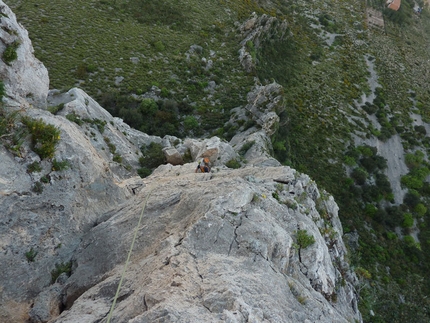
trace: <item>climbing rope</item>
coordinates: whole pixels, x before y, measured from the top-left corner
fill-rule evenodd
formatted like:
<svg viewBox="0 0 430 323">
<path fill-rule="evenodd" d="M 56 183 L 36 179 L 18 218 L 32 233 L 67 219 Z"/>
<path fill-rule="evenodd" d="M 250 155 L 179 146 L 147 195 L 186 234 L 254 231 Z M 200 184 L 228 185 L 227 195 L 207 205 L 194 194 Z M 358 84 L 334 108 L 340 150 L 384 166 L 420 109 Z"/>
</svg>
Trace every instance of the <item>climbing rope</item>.
<svg viewBox="0 0 430 323">
<path fill-rule="evenodd" d="M 110 322 L 113 312 L 121 287 L 122 283 L 131 255 L 137 235 L 137 233 L 141 223 L 146 205 L 150 195 L 151 195 L 153 188 L 151 188 L 145 200 L 140 216 L 138 224 L 136 227 L 130 249 L 128 253 L 127 259 L 121 275 L 121 277 L 115 296 L 108 316 L 107 323 L 111 323 Z"/>
</svg>

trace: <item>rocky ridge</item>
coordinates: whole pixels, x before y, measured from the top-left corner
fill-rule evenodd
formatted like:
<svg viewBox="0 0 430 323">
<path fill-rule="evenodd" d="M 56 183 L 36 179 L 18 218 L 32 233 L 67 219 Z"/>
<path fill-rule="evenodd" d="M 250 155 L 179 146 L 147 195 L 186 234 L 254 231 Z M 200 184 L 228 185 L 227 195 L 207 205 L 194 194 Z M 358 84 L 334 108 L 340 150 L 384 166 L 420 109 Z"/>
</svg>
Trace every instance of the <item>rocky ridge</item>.
<svg viewBox="0 0 430 323">
<path fill-rule="evenodd" d="M 227 143 L 216 137 L 204 140 L 153 137 L 136 131 L 112 116 L 81 90 L 73 89 L 66 93 L 48 92 L 48 72 L 33 55 L 28 35 L 5 4 L 0 0 L 2 29 L 0 35 L 3 51 L 10 42 L 19 41 L 18 59 L 1 67 L 0 74 L 7 91 L 2 108 L 55 125 L 61 132 L 61 139 L 56 148 L 55 159 L 68 161 L 69 169 L 53 170 L 50 160 L 43 160 L 30 149 L 29 138 L 21 147 L 19 154 L 14 154 L 1 144 L 0 193 L 2 197 L 0 225 L 0 277 L 1 285 L 0 320 L 7 322 L 106 322 L 141 210 L 148 199 L 132 256 L 113 316 L 113 322 L 342 322 L 361 321 L 354 284 L 356 279 L 345 260 L 346 251 L 336 205 L 332 197 L 320 191 L 310 178 L 278 163 L 270 155 L 270 128 L 276 125 L 276 83 L 267 88 L 256 86 L 254 93 L 250 93 L 248 110 L 259 120 L 258 127 L 250 128 Z M 152 142 L 161 143 L 171 164 L 161 166 L 149 177 L 142 179 L 134 172 L 141 154 L 139 147 Z M 211 174 L 194 174 L 195 162 L 183 164 L 184 156 L 188 151 L 194 160 L 204 154 L 210 156 L 213 166 Z M 244 156 L 244 167 L 234 170 L 224 166 L 227 161 L 237 158 L 245 138 L 259 137 Z M 78 125 L 64 117 L 72 113 L 82 120 L 100 120 L 105 124 L 102 130 L 89 121 Z M 42 192 L 35 193 L 31 188 L 43 175 L 49 179 Z M 68 263 L 70 268 L 53 281 L 52 271 Z M 114 162 L 107 143 L 113 144 L 123 163 Z M 28 166 L 36 160 L 43 167 L 40 172 L 27 173 Z M 298 237 L 303 232 L 316 241 L 305 247 Z M 46 106 L 65 105 L 56 115 L 47 111 Z M 32 262 L 26 255 L 31 249 L 37 252 Z M 262 100 L 258 93 L 270 93 Z"/>
</svg>

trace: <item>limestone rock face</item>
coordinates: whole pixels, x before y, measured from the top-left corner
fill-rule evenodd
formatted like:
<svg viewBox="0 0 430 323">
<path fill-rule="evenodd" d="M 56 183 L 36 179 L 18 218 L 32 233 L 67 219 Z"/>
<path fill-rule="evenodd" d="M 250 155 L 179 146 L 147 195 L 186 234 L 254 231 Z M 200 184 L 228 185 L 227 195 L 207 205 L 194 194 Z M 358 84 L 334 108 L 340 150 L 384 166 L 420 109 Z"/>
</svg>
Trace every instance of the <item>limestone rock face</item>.
<svg viewBox="0 0 430 323">
<path fill-rule="evenodd" d="M 346 322 L 361 320 L 357 307 L 357 298 L 351 283 L 341 284 L 344 269 L 333 265 L 344 266 L 345 247 L 341 239 L 342 231 L 337 222 L 337 207 L 332 198 L 321 194 L 309 178 L 287 167 L 249 167 L 237 170 L 221 170 L 212 174 L 194 174 L 192 163 L 181 166 L 162 166 L 151 176 L 144 180 L 145 186 L 137 196 L 112 212 L 110 218 L 96 226 L 85 236 L 73 257 L 73 273 L 65 286 L 65 301 L 68 308 L 54 322 L 99 322 L 108 314 L 139 217 L 147 196 L 148 200 L 138 232 L 131 262 L 125 275 L 125 282 L 119 294 L 120 298 L 112 317 L 113 322 L 220 322 Z M 297 230 L 305 230 L 316 242 L 305 248 L 298 245 Z M 331 226 L 335 232 L 329 236 L 322 236 L 320 232 Z M 319 209 L 324 209 L 324 216 L 317 212 L 317 204 Z"/>
<path fill-rule="evenodd" d="M 105 214 L 120 202 L 128 199 L 141 184 L 134 181 L 132 177 L 135 171 L 126 169 L 126 164 L 133 164 L 133 158 L 128 157 L 121 164 L 113 161 L 107 144 L 103 139 L 95 141 L 96 136 L 102 136 L 97 129 L 87 124 L 80 126 L 61 116 L 56 116 L 44 110 L 28 108 L 20 113 L 60 128 L 61 138 L 53 157 L 58 161 L 67 162 L 68 168 L 63 170 L 55 169 L 51 160 L 43 160 L 30 149 L 28 141 L 23 144 L 17 157 L 0 144 L 0 156 L 2 163 L 0 170 L 0 193 L 2 201 L 0 205 L 0 245 L 2 251 L 0 255 L 0 280 L 2 284 L 2 291 L 0 303 L 0 322 L 26 322 L 15 318 L 19 315 L 25 316 L 32 304 L 32 299 L 50 285 L 52 271 L 57 265 L 68 263 L 83 234 L 101 220 Z M 103 135 L 112 138 L 120 138 L 124 135 L 113 128 L 106 127 Z M 115 148 L 119 151 L 125 151 L 132 145 L 125 140 L 118 140 Z M 29 172 L 27 167 L 34 162 L 39 163 L 41 170 L 37 172 Z M 33 260 L 27 254 L 32 250 L 37 253 Z M 86 132 L 94 131 L 95 137 L 87 137 Z M 132 153 L 138 149 L 134 147 Z M 18 285 L 17 280 L 23 282 Z M 35 189 L 37 183 L 39 190 Z M 17 306 L 11 306 L 11 302 Z"/>
<path fill-rule="evenodd" d="M 281 21 L 275 17 L 271 17 L 265 14 L 259 16 L 254 13 L 253 16 L 237 27 L 242 36 L 241 47 L 239 50 L 239 59 L 244 69 L 248 72 L 255 71 L 256 67 L 255 51 L 259 48 L 261 41 L 266 38 L 270 37 L 272 33 L 276 30 L 276 34 L 281 38 L 287 33 L 287 21 Z"/>
<path fill-rule="evenodd" d="M 3 55 L 4 51 L 9 47 L 16 46 L 16 50 L 17 58 L 7 64 L 3 61 L 0 65 L 0 78 L 5 84 L 5 89 L 9 99 L 13 100 L 19 105 L 28 102 L 37 107 L 46 107 L 46 99 L 49 88 L 49 79 L 47 70 L 43 64 L 33 56 L 34 51 L 26 29 L 16 21 L 16 16 L 4 2 L 0 0 L 0 9 L 1 15 L 0 26 L 0 55 Z"/>
<path fill-rule="evenodd" d="M 279 117 L 277 113 L 281 113 L 285 109 L 280 94 L 283 90 L 282 86 L 274 82 L 265 86 L 257 85 L 249 92 L 247 98 L 248 104 L 244 107 L 240 107 L 233 109 L 233 113 L 229 123 L 237 127 L 241 130 L 231 139 L 230 143 L 236 152 L 240 152 L 250 164 L 261 166 L 279 166 L 280 164 L 277 160 L 272 157 L 273 149 L 270 137 L 273 135 L 279 126 Z M 250 123 L 255 125 L 248 128 L 239 125 L 240 120 L 245 125 Z"/>
</svg>

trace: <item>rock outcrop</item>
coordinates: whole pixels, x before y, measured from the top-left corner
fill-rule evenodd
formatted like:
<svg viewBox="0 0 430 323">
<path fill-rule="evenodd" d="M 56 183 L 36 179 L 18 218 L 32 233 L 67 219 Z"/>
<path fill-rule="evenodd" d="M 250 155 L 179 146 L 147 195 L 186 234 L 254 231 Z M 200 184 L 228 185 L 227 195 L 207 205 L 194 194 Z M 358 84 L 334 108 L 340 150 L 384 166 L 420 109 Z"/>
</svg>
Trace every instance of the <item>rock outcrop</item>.
<svg viewBox="0 0 430 323">
<path fill-rule="evenodd" d="M 103 322 L 110 308 L 141 211 L 149 197 L 138 233 L 131 263 L 126 273 L 124 286 L 120 293 L 120 300 L 113 315 L 113 322 L 153 322 L 157 320 L 168 322 L 247 322 L 346 322 L 359 318 L 354 290 L 348 281 L 344 259 L 345 251 L 337 216 L 337 207 L 332 198 L 320 194 L 315 184 L 307 177 L 287 167 L 249 167 L 238 170 L 223 169 L 212 174 L 194 174 L 192 163 L 182 166 L 163 165 L 151 176 L 143 180 L 145 186 L 136 197 L 111 212 L 111 218 L 93 228 L 83 239 L 73 258 L 73 273 L 66 283 L 64 301 L 69 310 L 64 311 L 54 322 Z M 305 248 L 300 246 L 297 236 L 299 230 L 305 230 L 316 242 Z"/>
<path fill-rule="evenodd" d="M 46 98 L 48 93 L 49 83 L 49 79 L 47 70 L 41 62 L 34 57 L 33 53 L 34 51 L 26 29 L 16 21 L 16 15 L 0 0 L 0 52 L 3 56 L 3 61 L 0 65 L 0 79 L 4 82 L 7 95 L 10 100 L 15 101 L 16 106 L 29 103 L 41 108 L 46 107 Z M 16 54 L 16 58 L 7 63 L 5 62 L 4 54 L 7 48 L 9 52 L 8 58 Z"/>
<path fill-rule="evenodd" d="M 136 233 L 135 244 L 111 322 L 344 322 L 361 321 L 354 284 L 356 279 L 345 260 L 346 249 L 342 240 L 342 230 L 333 198 L 325 192 L 321 192 L 310 178 L 288 167 L 281 167 L 270 155 L 269 122 L 247 130 L 246 137 L 259 138 L 243 156 L 243 145 L 238 135 L 230 144 L 215 137 L 203 140 L 153 137 L 136 131 L 112 116 L 80 89 L 72 89 L 66 93 L 48 92 L 43 67 L 33 72 L 35 88 L 22 84 L 23 70 L 17 69 L 15 78 L 3 73 L 8 96 L 2 108 L 7 113 L 16 112 L 59 128 L 61 137 L 53 159 L 66 162 L 66 169 L 55 169 L 52 159 L 42 159 L 32 151 L 28 136 L 15 151 L 0 144 L 0 193 L 2 201 L 0 205 L 0 322 L 106 322 L 124 267 L 130 246 Z M 159 142 L 164 147 L 166 156 L 179 165 L 160 165 L 151 176 L 142 179 L 136 175 L 141 146 Z M 275 110 L 277 85 L 272 85 L 269 100 L 250 100 L 261 104 L 250 109 L 260 120 Z M 204 155 L 209 156 L 214 166 L 210 174 L 194 174 L 195 159 Z M 6 5 L 0 1 L 3 22 L 8 21 L 10 31 L 21 28 Z M 245 166 L 234 170 L 224 166 L 229 161 L 241 155 Z M 31 57 L 24 65 L 33 62 L 31 44 L 28 39 L 21 39 L 29 44 L 18 57 Z M 29 171 L 34 162 L 40 165 L 40 170 Z M 51 109 L 56 114 L 46 111 L 45 101 Z M 30 102 L 26 92 L 32 93 Z M 5 69 L 13 68 L 17 61 Z M 18 88 L 28 89 L 21 93 Z"/>
</svg>

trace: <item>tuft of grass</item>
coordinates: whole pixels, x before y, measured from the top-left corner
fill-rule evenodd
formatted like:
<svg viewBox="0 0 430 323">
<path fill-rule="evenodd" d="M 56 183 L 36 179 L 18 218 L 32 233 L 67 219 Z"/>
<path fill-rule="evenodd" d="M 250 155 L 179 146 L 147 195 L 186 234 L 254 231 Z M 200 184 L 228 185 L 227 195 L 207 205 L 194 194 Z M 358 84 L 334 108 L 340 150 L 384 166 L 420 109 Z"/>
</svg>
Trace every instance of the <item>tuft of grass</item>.
<svg viewBox="0 0 430 323">
<path fill-rule="evenodd" d="M 70 260 L 69 262 L 63 263 L 59 263 L 55 264 L 55 270 L 54 268 L 51 272 L 51 282 L 52 284 L 56 282 L 57 278 L 63 273 L 66 273 L 69 277 L 72 271 L 72 263 Z"/>
<path fill-rule="evenodd" d="M 241 167 L 241 166 L 240 162 L 235 159 L 232 159 L 230 160 L 225 164 L 228 168 L 237 169 Z"/>
<path fill-rule="evenodd" d="M 39 181 L 35 183 L 32 188 L 32 191 L 38 194 L 41 194 L 42 193 L 44 188 L 42 183 Z"/>
<path fill-rule="evenodd" d="M 29 117 L 23 117 L 22 120 L 23 124 L 27 127 L 31 135 L 31 142 L 33 151 L 39 155 L 41 159 L 52 158 L 55 152 L 55 147 L 60 139 L 60 130 L 56 127 L 50 124 L 45 123 L 42 119 L 33 119 Z"/>
<path fill-rule="evenodd" d="M 68 120 L 77 124 L 81 126 L 83 123 L 82 119 L 74 112 L 73 112 L 71 113 L 70 113 L 66 115 L 66 119 L 68 119 Z"/>
<path fill-rule="evenodd" d="M 31 247 L 31 248 L 27 253 L 26 251 L 25 256 L 28 262 L 34 262 L 36 255 L 37 257 L 38 252 L 33 249 L 33 247 Z"/>
<path fill-rule="evenodd" d="M 52 171 L 61 171 L 69 168 L 70 167 L 70 163 L 66 160 L 59 161 L 55 159 L 52 162 Z"/>
<path fill-rule="evenodd" d="M 55 115 L 64 108 L 64 103 L 62 103 L 56 106 L 48 107 L 48 111 Z"/>
<path fill-rule="evenodd" d="M 307 234 L 307 230 L 298 230 L 296 235 L 297 243 L 298 244 L 300 248 L 306 248 L 315 243 L 315 238 L 311 235 Z"/>
<path fill-rule="evenodd" d="M 41 172 L 42 170 L 42 168 L 39 162 L 36 161 L 32 163 L 27 166 L 27 171 L 30 173 L 37 172 Z"/>
<path fill-rule="evenodd" d="M 11 44 L 7 46 L 2 55 L 2 59 L 5 63 L 9 65 L 18 58 L 17 52 L 18 46 L 19 48 L 20 42 L 18 41 L 16 41 Z"/>
</svg>

